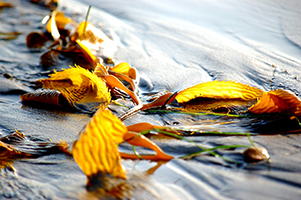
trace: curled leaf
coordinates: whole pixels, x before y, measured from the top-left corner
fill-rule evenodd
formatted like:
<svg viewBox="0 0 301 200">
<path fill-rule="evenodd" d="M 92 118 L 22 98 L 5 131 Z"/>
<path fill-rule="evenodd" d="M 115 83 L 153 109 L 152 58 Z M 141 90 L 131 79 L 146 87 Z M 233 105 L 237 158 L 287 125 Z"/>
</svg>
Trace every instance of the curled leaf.
<svg viewBox="0 0 301 200">
<path fill-rule="evenodd" d="M 249 86 L 244 84 L 231 81 L 211 81 L 213 82 L 202 83 L 186 89 L 181 91 L 177 94 L 176 99 L 179 103 L 184 103 L 196 98 L 200 97 L 218 99 L 234 99 L 249 100 L 253 100 L 258 98 L 262 96 L 263 92 L 263 91 L 257 88 Z"/>
<path fill-rule="evenodd" d="M 69 102 L 70 104 L 79 103 L 92 102 L 96 102 L 100 103 L 105 108 L 109 103 L 111 99 L 110 94 L 106 85 L 104 81 L 89 71 L 78 66 L 74 67 L 71 67 L 60 72 L 56 72 L 52 74 L 50 78 L 46 79 L 42 79 L 37 81 L 38 84 L 42 84 L 43 88 L 48 89 L 52 89 L 57 90 L 63 94 Z"/>
<path fill-rule="evenodd" d="M 294 94 L 288 91 L 280 89 L 276 90 L 270 91 L 269 92 L 265 92 L 258 102 L 254 105 L 250 107 L 248 111 L 255 114 L 274 113 L 287 113 L 293 115 L 297 117 L 301 117 L 301 102 L 299 98 Z"/>
<path fill-rule="evenodd" d="M 94 176 L 100 173 L 107 174 L 117 177 L 125 179 L 126 177 L 124 172 L 120 163 L 120 157 L 118 152 L 117 143 L 119 143 L 123 140 L 123 136 L 127 131 L 125 125 L 115 116 L 108 110 L 102 111 L 98 110 L 95 114 L 82 132 L 80 133 L 79 138 L 73 145 L 72 154 L 75 160 L 82 170 L 86 176 L 90 179 Z"/>
</svg>

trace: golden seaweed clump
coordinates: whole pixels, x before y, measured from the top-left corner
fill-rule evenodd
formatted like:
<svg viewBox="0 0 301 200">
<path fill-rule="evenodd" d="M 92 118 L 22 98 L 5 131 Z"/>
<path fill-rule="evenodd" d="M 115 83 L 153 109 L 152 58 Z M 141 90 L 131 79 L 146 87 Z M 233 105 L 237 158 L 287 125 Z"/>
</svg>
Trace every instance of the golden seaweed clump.
<svg viewBox="0 0 301 200">
<path fill-rule="evenodd" d="M 125 179 L 126 176 L 120 162 L 120 156 L 118 152 L 118 148 L 117 144 L 122 142 L 124 134 L 126 134 L 127 130 L 126 126 L 114 115 L 108 110 L 102 111 L 98 110 L 82 132 L 80 133 L 79 138 L 74 144 L 72 150 L 72 154 L 75 160 L 89 180 L 95 176 L 100 173 L 105 174 L 109 174 L 115 177 Z"/>
<path fill-rule="evenodd" d="M 131 159 L 163 160 L 167 161 L 173 159 L 173 156 L 164 153 L 160 147 L 144 136 L 138 133 L 143 130 L 147 130 L 152 127 L 157 127 L 147 123 L 140 123 L 126 127 L 123 122 L 110 111 L 108 110 L 98 110 L 93 116 L 91 120 L 79 134 L 79 139 L 73 143 L 72 154 L 74 159 L 87 177 L 88 179 L 88 185 L 91 185 L 90 181 L 95 179 L 95 177 L 104 177 L 107 175 L 118 178 L 126 179 L 126 176 L 122 167 L 120 157 Z M 123 153 L 118 151 L 118 145 L 126 141 L 126 142 L 132 145 L 148 148 L 156 152 L 156 154 L 148 155 L 140 155 Z"/>
<path fill-rule="evenodd" d="M 89 71 L 78 66 L 73 67 L 69 66 L 71 67 L 60 72 L 56 72 L 49 77 L 51 78 L 45 79 L 41 79 L 36 82 L 41 83 L 43 88 L 57 90 L 63 94 L 70 104 L 74 105 L 76 103 L 87 103 L 98 102 L 104 109 L 110 103 L 111 97 L 110 93 L 107 87 L 105 82 L 94 74 Z"/>
</svg>

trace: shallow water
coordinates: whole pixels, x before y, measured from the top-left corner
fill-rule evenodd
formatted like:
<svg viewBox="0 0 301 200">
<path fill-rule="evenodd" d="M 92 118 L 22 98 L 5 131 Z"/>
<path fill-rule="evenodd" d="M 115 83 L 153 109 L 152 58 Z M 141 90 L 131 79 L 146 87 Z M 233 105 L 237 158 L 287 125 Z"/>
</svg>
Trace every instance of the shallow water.
<svg viewBox="0 0 301 200">
<path fill-rule="evenodd" d="M 143 99 L 146 95 L 168 90 L 177 91 L 199 83 L 214 80 L 233 80 L 266 90 L 282 88 L 299 95 L 301 90 L 301 56 L 300 3 L 296 0 L 288 2 L 276 1 L 247 1 L 239 2 L 230 0 L 224 1 L 158 1 L 104 1 L 98 2 L 90 0 L 80 1 L 64 0 L 61 7 L 67 15 L 71 15 L 79 22 L 84 20 L 88 5 L 92 5 L 89 20 L 95 25 L 101 27 L 106 34 L 111 37 L 118 47 L 114 55 L 116 63 L 127 62 L 138 69 L 140 75 L 139 92 Z M 251 138 L 260 146 L 266 147 L 271 156 L 269 163 L 265 162 L 250 164 L 244 163 L 242 153 L 243 149 L 220 151 L 225 157 L 243 162 L 238 166 L 206 154 L 187 159 L 176 158 L 166 163 L 143 161 L 122 160 L 122 164 L 128 171 L 131 199 L 291 199 L 299 199 L 301 195 L 301 182 L 300 169 L 301 163 L 300 128 L 297 121 L 275 116 L 267 118 L 232 118 L 220 116 L 191 116 L 176 114 L 149 114 L 140 112 L 124 121 L 126 125 L 144 121 L 159 125 L 193 126 L 205 131 L 248 132 L 257 134 Z M 49 9 L 20 0 L 11 0 L 16 8 L 5 8 L 0 11 L 0 32 L 22 32 L 17 38 L 12 40 L 0 39 L 0 114 L 0 136 L 5 136 L 17 130 L 24 133 L 30 141 L 57 142 L 61 139 L 72 145 L 78 133 L 91 117 L 85 114 L 49 109 L 34 108 L 20 104 L 19 95 L 32 90 L 32 82 L 40 78 L 45 78 L 52 69 L 44 69 L 40 64 L 39 58 L 47 49 L 33 50 L 26 48 L 25 38 L 28 33 L 42 30 L 41 19 L 49 13 Z M 92 191 L 86 188 L 86 178 L 72 158 L 64 154 L 53 154 L 30 158 L 18 159 L 12 162 L 12 166 L 0 170 L 0 199 L 10 198 L 19 199 L 85 199 L 110 198 L 100 191 Z M 168 154 L 178 157 L 200 150 L 194 144 L 174 139 L 153 137 L 154 141 Z M 249 144 L 247 137 L 229 136 L 207 136 L 195 135 L 188 138 L 205 147 L 215 147 L 220 145 Z M 112 105 L 111 109 L 120 117 L 127 109 Z M 55 67 L 59 69 L 71 63 L 67 61 Z M 130 147 L 122 145 L 121 150 L 130 151 Z M 295 129 L 294 133 L 278 134 Z M 4 74 L 9 74 L 12 78 L 6 79 Z M 30 150 L 38 151 L 33 145 Z"/>
</svg>

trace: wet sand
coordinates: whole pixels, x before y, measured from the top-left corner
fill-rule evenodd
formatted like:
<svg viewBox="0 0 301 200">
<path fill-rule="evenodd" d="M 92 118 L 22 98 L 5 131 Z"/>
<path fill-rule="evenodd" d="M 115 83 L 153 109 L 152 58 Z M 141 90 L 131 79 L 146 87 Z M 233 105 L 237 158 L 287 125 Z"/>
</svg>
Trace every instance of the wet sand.
<svg viewBox="0 0 301 200">
<path fill-rule="evenodd" d="M 103 2 L 65 0 L 61 7 L 67 15 L 72 15 L 77 22 L 84 20 L 87 7 L 91 4 L 90 22 L 99 27 L 115 42 L 118 48 L 114 55 L 116 63 L 125 62 L 138 69 L 140 77 L 139 93 L 143 99 L 149 94 L 170 90 L 174 92 L 202 82 L 217 80 L 233 80 L 254 86 L 267 91 L 271 89 L 286 89 L 299 96 L 301 89 L 301 33 L 299 24 L 301 6 L 298 1 L 285 2 L 279 1 L 251 1 L 247 2 L 225 1 L 195 1 L 187 3 L 186 1 L 101 1 Z M 241 149 L 218 151 L 226 157 L 240 161 L 244 164 L 235 165 L 204 153 L 188 159 L 176 158 L 166 163 L 143 161 L 122 160 L 122 164 L 128 172 L 129 182 L 135 189 L 132 199 L 275 199 L 299 199 L 301 195 L 301 168 L 300 127 L 297 121 L 282 117 L 258 118 L 245 118 L 241 119 L 218 116 L 195 116 L 175 114 L 149 114 L 140 112 L 124 121 L 126 125 L 144 121 L 159 125 L 196 126 L 201 130 L 235 132 L 250 132 L 255 143 L 267 149 L 271 157 L 270 162 L 244 163 Z M 42 30 L 41 19 L 49 13 L 48 9 L 25 1 L 13 0 L 14 7 L 0 10 L 0 32 L 22 32 L 16 39 L 10 40 L 0 39 L 0 136 L 8 135 L 16 129 L 33 141 L 55 141 L 64 140 L 71 145 L 78 133 L 90 118 L 90 115 L 59 110 L 35 108 L 21 104 L 19 95 L 34 90 L 31 82 L 41 78 L 46 78 L 51 69 L 43 69 L 39 62 L 39 58 L 46 48 L 39 50 L 27 49 L 25 41 L 27 33 Z M 0 198 L 30 199 L 94 199 L 104 197 L 101 193 L 87 190 L 85 176 L 71 157 L 64 154 L 53 154 L 36 158 L 15 160 L 12 164 L 13 168 L 8 167 L 0 171 Z M 168 154 L 178 157 L 200 150 L 194 144 L 175 139 L 153 137 L 152 139 Z M 210 136 L 194 135 L 187 138 L 205 147 L 215 147 L 221 145 L 250 144 L 247 137 L 235 136 Z M 127 109 L 112 105 L 111 107 L 119 117 Z M 131 146 L 121 146 L 121 151 L 131 151 Z M 69 67 L 64 63 L 54 68 Z M 12 79 L 6 78 L 8 73 Z"/>
</svg>

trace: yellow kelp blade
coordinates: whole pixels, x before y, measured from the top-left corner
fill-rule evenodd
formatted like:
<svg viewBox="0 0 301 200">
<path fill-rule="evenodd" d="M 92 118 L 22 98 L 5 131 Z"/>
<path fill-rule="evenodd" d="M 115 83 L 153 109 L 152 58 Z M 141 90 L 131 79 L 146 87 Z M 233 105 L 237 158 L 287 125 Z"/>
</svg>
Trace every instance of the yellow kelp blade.
<svg viewBox="0 0 301 200">
<path fill-rule="evenodd" d="M 276 90 L 270 91 L 269 92 L 265 92 L 259 101 L 254 105 L 250 107 L 248 111 L 255 114 L 274 113 L 287 113 L 293 115 L 294 115 L 299 118 L 301 117 L 301 102 L 299 98 L 294 94 L 288 91 L 280 89 Z"/>
<path fill-rule="evenodd" d="M 99 77 L 101 77 L 105 74 L 109 74 L 114 76 L 120 80 L 123 80 L 127 82 L 130 86 L 132 91 L 135 92 L 137 91 L 137 82 L 136 80 L 138 73 L 136 69 L 129 66 L 129 64 L 125 62 L 124 62 L 108 69 L 104 69 L 106 68 L 100 64 L 97 64 L 97 66 L 95 69 L 94 73 Z"/>
<path fill-rule="evenodd" d="M 127 178 L 122 168 L 120 161 L 120 157 L 118 151 L 117 143 L 119 143 L 123 140 L 123 136 L 127 131 L 126 126 L 115 116 L 108 110 L 102 111 L 98 110 L 95 114 L 82 132 L 80 133 L 79 138 L 74 144 L 72 150 L 72 154 L 75 160 L 80 167 L 84 173 L 89 179 L 96 175 L 100 173 L 109 174 L 115 177 L 124 178 Z"/>
<path fill-rule="evenodd" d="M 133 92 L 123 85 L 124 84 L 120 82 L 122 81 L 120 81 L 114 76 L 110 75 L 106 75 L 102 77 L 106 82 L 107 84 L 110 88 L 114 88 L 115 87 L 120 89 L 127 93 L 132 99 L 133 102 L 137 104 L 135 105 L 140 105 L 141 103 L 137 95 Z"/>
<path fill-rule="evenodd" d="M 137 77 L 137 72 L 136 68 L 130 67 L 131 66 L 127 63 L 125 62 L 119 64 L 114 66 L 115 67 L 110 68 L 111 71 L 123 74 L 135 80 Z"/>
<path fill-rule="evenodd" d="M 135 155 L 124 153 L 122 153 L 120 152 L 121 157 L 126 158 L 132 159 L 136 159 L 140 157 L 143 159 L 152 160 L 170 160 L 174 158 L 174 157 L 171 156 L 166 154 L 154 143 L 143 135 L 138 135 L 137 133 L 131 132 L 127 132 L 124 136 L 124 140 L 128 142 L 130 144 L 135 146 L 139 146 L 147 148 L 154 150 L 157 154 L 155 155 L 141 155 L 138 157 Z"/>
<path fill-rule="evenodd" d="M 107 87 L 106 86 L 105 82 L 94 74 L 83 68 L 78 66 L 63 70 L 60 72 L 56 72 L 49 77 L 51 78 L 38 80 L 38 84 L 42 84 L 43 88 L 48 89 L 52 89 L 57 90 L 62 93 L 71 104 L 84 102 L 98 102 L 105 106 L 109 104 L 111 97 Z"/>
<path fill-rule="evenodd" d="M 149 123 L 145 122 L 140 122 L 142 123 L 138 123 L 127 126 L 127 130 L 132 132 L 136 132 L 139 133 L 144 130 L 149 130 L 157 128 L 163 128 L 160 126 L 155 126 Z"/>
<path fill-rule="evenodd" d="M 184 103 L 196 98 L 201 97 L 207 98 L 222 99 L 239 99 L 248 101 L 249 100 L 253 100 L 258 98 L 262 96 L 263 92 L 263 91 L 257 88 L 249 86 L 244 84 L 231 81 L 211 81 L 213 82 L 202 83 L 186 89 L 182 91 L 181 91 L 177 94 L 176 99 L 179 103 Z"/>
<path fill-rule="evenodd" d="M 46 30 L 50 33 L 52 33 L 52 27 L 53 29 L 55 24 L 57 30 L 66 30 L 66 28 L 65 28 L 67 24 L 73 24 L 75 23 L 71 18 L 67 17 L 65 17 L 64 13 L 59 11 L 53 11 L 51 17 L 46 26 Z M 52 24 L 53 22 L 54 24 Z"/>
<path fill-rule="evenodd" d="M 138 83 L 126 75 L 122 74 L 117 72 L 109 71 L 109 74 L 114 76 L 120 80 L 124 80 L 125 81 L 130 85 L 130 89 L 134 92 L 137 92 L 137 89 L 136 84 Z"/>
<path fill-rule="evenodd" d="M 138 72 L 136 68 L 130 66 L 128 63 L 124 62 L 119 64 L 114 66 L 114 67 L 109 68 L 109 73 L 115 76 L 121 80 L 123 80 L 130 84 L 132 91 L 136 92 L 137 88 L 136 88 L 138 76 Z"/>
</svg>

